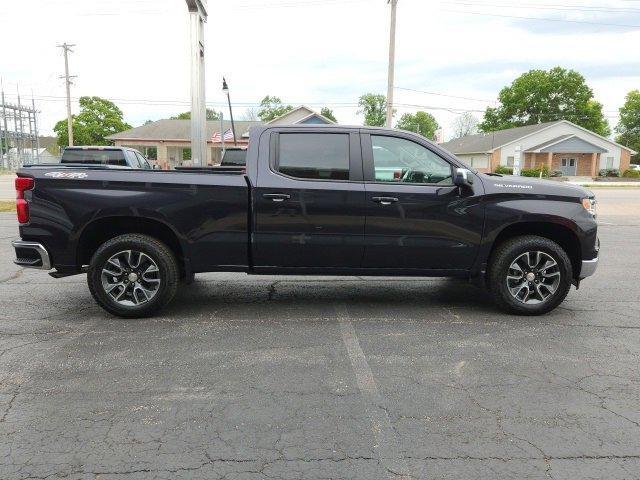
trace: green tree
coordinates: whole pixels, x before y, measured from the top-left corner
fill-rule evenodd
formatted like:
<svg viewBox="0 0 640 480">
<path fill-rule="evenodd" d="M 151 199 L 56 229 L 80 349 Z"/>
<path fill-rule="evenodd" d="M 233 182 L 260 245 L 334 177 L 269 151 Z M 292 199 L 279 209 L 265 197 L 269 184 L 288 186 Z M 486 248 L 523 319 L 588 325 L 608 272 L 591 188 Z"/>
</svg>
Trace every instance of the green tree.
<svg viewBox="0 0 640 480">
<path fill-rule="evenodd" d="M 592 89 L 587 85 L 584 77 L 576 71 L 556 67 L 549 70 L 531 70 L 523 74 L 501 90 L 498 98 L 500 103 L 499 107 L 488 107 L 485 112 L 484 120 L 477 126 L 484 132 L 565 119 L 601 135 L 609 135 L 610 129 L 602 111 L 602 105 L 594 100 Z"/>
<path fill-rule="evenodd" d="M 435 139 L 435 133 L 440 127 L 435 118 L 429 113 L 423 111 L 419 111 L 414 114 L 408 113 L 403 114 L 395 127 L 399 129 L 415 132 L 420 134 L 431 140 Z"/>
<path fill-rule="evenodd" d="M 624 105 L 619 109 L 620 115 L 620 120 L 615 131 L 619 134 L 616 138 L 617 142 L 630 148 L 635 151 L 640 152 L 640 90 L 633 90 L 627 94 Z M 631 157 L 634 163 L 640 163 L 640 153 Z"/>
<path fill-rule="evenodd" d="M 332 122 L 338 123 L 338 122 L 332 110 L 327 107 L 323 107 L 321 110 L 320 114 L 328 119 L 334 121 Z"/>
<path fill-rule="evenodd" d="M 360 114 L 364 114 L 364 125 L 371 126 L 384 126 L 386 122 L 386 111 L 387 105 L 386 96 L 379 94 L 368 93 L 361 96 L 359 99 L 358 105 L 361 109 L 356 113 Z"/>
<path fill-rule="evenodd" d="M 113 102 L 96 96 L 90 97 L 84 96 L 79 99 L 80 109 L 80 113 L 72 117 L 72 125 L 74 136 L 74 143 L 78 145 L 106 145 L 110 143 L 105 137 L 132 128 L 129 124 L 125 123 L 123 119 L 123 113 Z M 55 123 L 54 130 L 58 137 L 58 144 L 62 147 L 68 146 L 68 141 L 67 118 Z"/>
<path fill-rule="evenodd" d="M 295 108 L 290 105 L 284 105 L 279 97 L 267 95 L 261 102 L 257 116 L 264 122 L 268 122 L 285 114 L 293 110 Z"/>
<path fill-rule="evenodd" d="M 206 111 L 206 119 L 209 120 L 219 120 L 219 113 L 216 111 L 212 109 L 207 108 Z M 184 112 L 172 117 L 170 117 L 170 119 L 175 120 L 177 119 L 182 120 L 187 120 L 191 119 L 191 113 L 189 110 L 188 112 Z"/>
</svg>

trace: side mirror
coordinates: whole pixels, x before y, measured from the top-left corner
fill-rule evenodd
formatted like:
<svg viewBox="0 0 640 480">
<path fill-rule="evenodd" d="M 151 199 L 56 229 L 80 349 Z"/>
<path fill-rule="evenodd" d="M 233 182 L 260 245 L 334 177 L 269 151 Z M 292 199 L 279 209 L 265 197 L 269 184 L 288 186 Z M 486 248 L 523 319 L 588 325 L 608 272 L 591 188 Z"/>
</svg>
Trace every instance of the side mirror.
<svg viewBox="0 0 640 480">
<path fill-rule="evenodd" d="M 470 170 L 463 168 L 457 168 L 453 180 L 455 185 L 461 187 L 470 187 L 473 183 L 474 177 Z"/>
</svg>

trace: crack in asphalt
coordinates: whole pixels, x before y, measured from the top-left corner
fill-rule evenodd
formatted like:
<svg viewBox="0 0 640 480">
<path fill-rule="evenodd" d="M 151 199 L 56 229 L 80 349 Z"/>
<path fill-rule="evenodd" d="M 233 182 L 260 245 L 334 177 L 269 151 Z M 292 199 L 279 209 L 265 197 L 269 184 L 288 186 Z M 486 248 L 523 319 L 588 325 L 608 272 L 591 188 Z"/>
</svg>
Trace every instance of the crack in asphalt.
<svg viewBox="0 0 640 480">
<path fill-rule="evenodd" d="M 13 393 L 11 398 L 9 401 L 5 410 L 0 418 L 0 423 L 4 423 L 9 412 L 12 408 L 15 400 L 18 395 L 17 391 Z"/>
<path fill-rule="evenodd" d="M 4 278 L 5 279 L 0 280 L 0 284 L 3 284 L 12 280 L 15 280 L 22 276 L 26 268 L 20 267 L 18 270 L 8 277 Z"/>
</svg>

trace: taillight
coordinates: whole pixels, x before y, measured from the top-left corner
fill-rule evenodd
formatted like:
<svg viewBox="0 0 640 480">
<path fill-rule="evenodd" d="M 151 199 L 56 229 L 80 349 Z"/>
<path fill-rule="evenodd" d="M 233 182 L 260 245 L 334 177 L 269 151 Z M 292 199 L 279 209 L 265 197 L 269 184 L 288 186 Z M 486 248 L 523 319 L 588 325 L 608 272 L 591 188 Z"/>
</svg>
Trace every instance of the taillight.
<svg viewBox="0 0 640 480">
<path fill-rule="evenodd" d="M 29 220 L 29 207 L 28 203 L 24 197 L 24 192 L 34 188 L 34 182 L 33 178 L 23 177 L 19 177 L 15 179 L 16 199 L 16 204 L 17 216 L 19 223 L 27 223 Z"/>
</svg>

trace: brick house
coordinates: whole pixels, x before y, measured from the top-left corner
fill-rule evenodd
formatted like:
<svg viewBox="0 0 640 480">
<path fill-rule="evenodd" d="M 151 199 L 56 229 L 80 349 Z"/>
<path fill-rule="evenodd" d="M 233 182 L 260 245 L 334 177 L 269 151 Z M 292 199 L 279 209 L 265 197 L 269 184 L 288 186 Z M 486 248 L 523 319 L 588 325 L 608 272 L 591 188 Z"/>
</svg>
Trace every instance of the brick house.
<svg viewBox="0 0 640 480">
<path fill-rule="evenodd" d="M 566 120 L 551 122 L 514 128 L 483 134 L 471 135 L 452 140 L 441 145 L 471 167 L 483 172 L 492 172 L 499 166 L 513 167 L 516 149 L 520 148 L 521 155 L 520 165 L 524 170 L 545 165 L 552 171 L 562 171 L 565 176 L 575 176 L 596 177 L 600 170 L 609 168 L 618 169 L 622 172 L 629 168 L 630 158 L 637 152 Z"/>
</svg>

